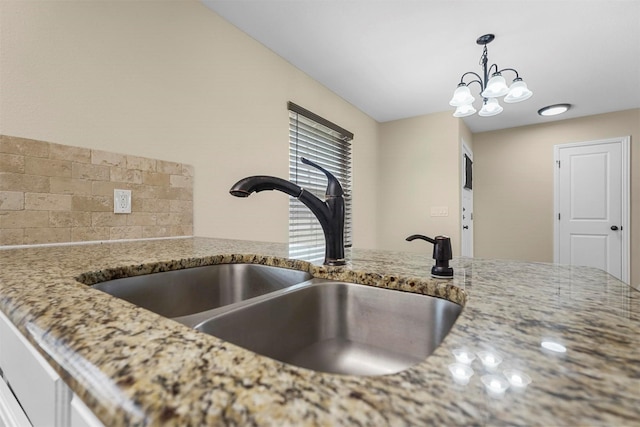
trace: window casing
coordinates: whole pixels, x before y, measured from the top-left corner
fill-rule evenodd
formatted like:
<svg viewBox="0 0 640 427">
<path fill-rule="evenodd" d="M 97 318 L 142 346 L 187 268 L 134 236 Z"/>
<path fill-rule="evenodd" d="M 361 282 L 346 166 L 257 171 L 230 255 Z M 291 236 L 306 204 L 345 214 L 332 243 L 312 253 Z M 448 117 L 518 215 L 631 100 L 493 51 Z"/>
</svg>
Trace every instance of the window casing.
<svg viewBox="0 0 640 427">
<path fill-rule="evenodd" d="M 304 157 L 318 164 L 333 174 L 338 180 L 343 188 L 345 201 L 345 229 L 344 234 L 345 254 L 352 243 L 351 141 L 353 137 L 352 133 L 290 102 L 289 107 L 289 179 L 324 201 L 327 182 L 326 176 L 320 171 L 307 165 L 302 164 L 300 158 Z M 305 260 L 316 263 L 322 263 L 325 255 L 325 242 L 323 230 L 317 219 L 307 207 L 295 198 L 290 198 L 289 207 L 289 257 Z"/>
</svg>

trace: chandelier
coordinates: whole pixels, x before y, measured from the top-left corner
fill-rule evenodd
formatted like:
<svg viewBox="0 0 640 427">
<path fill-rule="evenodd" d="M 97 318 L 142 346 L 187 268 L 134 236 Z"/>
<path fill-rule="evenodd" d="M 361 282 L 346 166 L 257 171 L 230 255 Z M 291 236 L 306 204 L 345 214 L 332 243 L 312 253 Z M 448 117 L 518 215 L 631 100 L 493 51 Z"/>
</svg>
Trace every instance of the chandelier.
<svg viewBox="0 0 640 427">
<path fill-rule="evenodd" d="M 474 72 L 467 72 L 463 74 L 450 102 L 451 106 L 457 107 L 453 115 L 455 117 L 467 117 L 477 112 L 473 105 L 475 99 L 472 95 L 468 86 L 472 83 L 478 83 L 480 87 L 480 94 L 483 99 L 483 105 L 478 114 L 484 117 L 494 116 L 502 112 L 504 108 L 498 103 L 498 98 L 504 96 L 504 102 L 509 103 L 521 102 L 531 97 L 533 93 L 528 89 L 527 85 L 513 68 L 499 69 L 495 63 L 488 67 L 488 61 L 487 44 L 494 40 L 495 36 L 491 34 L 486 34 L 477 38 L 476 43 L 484 46 L 483 52 L 480 61 L 483 71 L 482 77 Z M 515 77 L 511 85 L 507 87 L 505 79 L 501 74 L 506 71 L 515 72 Z M 476 76 L 476 80 L 465 83 L 464 79 L 468 75 Z"/>
</svg>

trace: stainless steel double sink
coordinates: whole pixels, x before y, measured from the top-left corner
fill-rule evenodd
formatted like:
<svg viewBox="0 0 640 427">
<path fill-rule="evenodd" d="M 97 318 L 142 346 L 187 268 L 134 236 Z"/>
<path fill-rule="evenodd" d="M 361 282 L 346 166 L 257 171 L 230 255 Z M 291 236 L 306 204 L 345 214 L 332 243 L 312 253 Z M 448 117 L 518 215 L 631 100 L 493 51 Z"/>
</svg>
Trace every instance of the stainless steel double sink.
<svg viewBox="0 0 640 427">
<path fill-rule="evenodd" d="M 220 264 L 118 279 L 92 285 L 97 289 L 169 318 L 257 353 L 286 363 L 322 372 L 356 375 L 382 375 L 402 371 L 422 361 L 432 353 L 447 335 L 462 310 L 461 306 L 440 298 L 356 284 L 314 278 L 307 272 L 257 264 Z"/>
</svg>

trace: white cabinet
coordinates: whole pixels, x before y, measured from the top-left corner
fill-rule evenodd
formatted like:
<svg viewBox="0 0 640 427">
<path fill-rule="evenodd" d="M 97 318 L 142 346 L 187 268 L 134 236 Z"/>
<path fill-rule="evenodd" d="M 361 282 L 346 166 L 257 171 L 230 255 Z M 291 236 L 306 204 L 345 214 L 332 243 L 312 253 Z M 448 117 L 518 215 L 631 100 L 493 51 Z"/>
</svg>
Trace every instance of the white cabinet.
<svg viewBox="0 0 640 427">
<path fill-rule="evenodd" d="M 76 397 L 72 407 L 72 392 L 55 371 L 2 312 L 0 312 L 0 367 L 4 376 L 0 380 L 0 426 L 4 425 L 14 427 L 30 426 L 55 427 L 82 426 L 93 427 L 102 425 L 85 405 Z"/>
<path fill-rule="evenodd" d="M 66 427 L 68 423 L 68 413 L 71 394 L 70 390 L 58 375 L 46 361 L 31 345 L 4 314 L 0 313 L 0 340 L 2 344 L 2 350 L 0 354 L 0 367 L 2 367 L 4 377 L 32 424 L 36 426 Z"/>
<path fill-rule="evenodd" d="M 3 379 L 0 378 L 0 427 L 31 427 L 31 424 L 26 416 L 19 403 Z"/>
<path fill-rule="evenodd" d="M 70 427 L 105 427 L 97 418 L 93 413 L 82 401 L 78 396 L 74 394 L 71 401 L 71 418 Z"/>
</svg>

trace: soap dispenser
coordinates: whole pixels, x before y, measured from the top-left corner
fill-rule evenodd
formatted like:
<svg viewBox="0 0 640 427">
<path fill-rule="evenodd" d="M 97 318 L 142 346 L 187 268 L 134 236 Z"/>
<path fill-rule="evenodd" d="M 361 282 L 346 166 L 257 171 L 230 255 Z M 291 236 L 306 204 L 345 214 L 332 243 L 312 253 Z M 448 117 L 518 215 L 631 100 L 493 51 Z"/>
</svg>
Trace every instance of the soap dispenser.
<svg viewBox="0 0 640 427">
<path fill-rule="evenodd" d="M 433 259 L 435 260 L 435 264 L 431 270 L 431 276 L 436 278 L 447 279 L 453 279 L 453 269 L 449 266 L 449 262 L 452 258 L 452 252 L 450 238 L 446 236 L 437 236 L 433 239 L 423 235 L 415 234 L 406 238 L 407 241 L 411 241 L 417 239 L 428 241 L 434 245 L 433 254 Z"/>
</svg>

